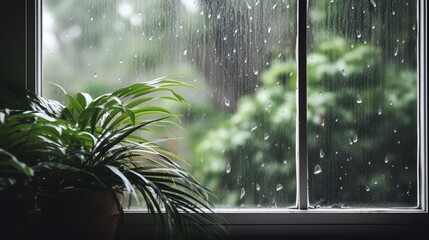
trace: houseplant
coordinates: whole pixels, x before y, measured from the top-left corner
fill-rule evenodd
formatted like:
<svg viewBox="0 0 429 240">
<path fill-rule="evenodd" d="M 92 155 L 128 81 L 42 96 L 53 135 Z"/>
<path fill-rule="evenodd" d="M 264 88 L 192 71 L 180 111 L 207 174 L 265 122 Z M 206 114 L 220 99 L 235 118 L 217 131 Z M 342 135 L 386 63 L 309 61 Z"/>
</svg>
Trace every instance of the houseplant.
<svg viewBox="0 0 429 240">
<path fill-rule="evenodd" d="M 160 144 L 164 139 L 159 137 L 157 130 L 179 125 L 177 120 L 178 116 L 167 109 L 159 106 L 156 102 L 160 100 L 179 103 L 186 106 L 188 102 L 171 88 L 189 86 L 181 82 L 165 78 L 161 78 L 145 83 L 137 83 L 93 99 L 88 93 L 78 93 L 75 97 L 66 94 L 69 101 L 67 106 L 46 98 L 30 94 L 21 106 L 21 110 L 10 111 L 6 114 L 0 137 L 7 140 L 0 146 L 14 154 L 34 170 L 34 175 L 29 185 L 37 197 L 36 204 L 45 212 L 64 215 L 64 211 L 72 209 L 71 215 L 78 209 L 85 211 L 92 208 L 83 203 L 71 206 L 69 201 L 62 200 L 72 199 L 83 192 L 93 193 L 99 191 L 105 196 L 107 190 L 118 212 L 122 213 L 120 196 L 127 192 L 135 201 L 145 207 L 161 225 L 168 230 L 164 232 L 166 238 L 184 238 L 194 231 L 211 232 L 213 237 L 218 236 L 220 219 L 211 209 L 208 199 L 209 191 L 198 183 L 189 173 L 180 166 L 181 159 Z M 93 238 L 84 231 L 81 236 Z"/>
</svg>

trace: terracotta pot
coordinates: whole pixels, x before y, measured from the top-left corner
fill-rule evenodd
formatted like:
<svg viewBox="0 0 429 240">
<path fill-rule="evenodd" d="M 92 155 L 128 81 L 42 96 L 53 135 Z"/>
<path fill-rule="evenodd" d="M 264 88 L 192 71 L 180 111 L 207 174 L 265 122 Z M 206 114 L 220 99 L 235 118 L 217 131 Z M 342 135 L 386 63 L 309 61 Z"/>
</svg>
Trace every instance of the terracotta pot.
<svg viewBox="0 0 429 240">
<path fill-rule="evenodd" d="M 103 240 L 113 240 L 115 237 L 120 212 L 115 203 L 111 194 L 108 190 L 68 190 L 54 195 L 57 197 L 42 197 L 41 212 L 32 215 L 35 224 L 36 234 L 41 239 L 80 239 Z"/>
</svg>

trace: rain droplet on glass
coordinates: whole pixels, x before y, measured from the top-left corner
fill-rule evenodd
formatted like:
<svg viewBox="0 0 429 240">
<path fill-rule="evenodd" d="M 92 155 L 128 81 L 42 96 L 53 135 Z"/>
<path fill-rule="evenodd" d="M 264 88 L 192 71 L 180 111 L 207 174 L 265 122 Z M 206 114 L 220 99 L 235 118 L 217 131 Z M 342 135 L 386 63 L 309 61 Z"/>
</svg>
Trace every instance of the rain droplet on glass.
<svg viewBox="0 0 429 240">
<path fill-rule="evenodd" d="M 283 164 L 287 164 L 287 160 L 285 158 L 283 161 Z"/>
<path fill-rule="evenodd" d="M 279 191 L 283 189 L 283 185 L 281 184 L 277 184 L 276 187 L 276 191 Z"/>
<path fill-rule="evenodd" d="M 384 161 L 386 164 L 389 162 L 389 159 L 386 157 Z"/>
<path fill-rule="evenodd" d="M 268 140 L 269 139 L 269 135 L 270 134 L 266 133 L 264 135 L 264 140 Z"/>
<path fill-rule="evenodd" d="M 272 9 L 275 10 L 276 6 L 277 8 L 277 3 L 273 5 Z"/>
<path fill-rule="evenodd" d="M 261 188 L 259 184 L 256 184 L 256 191 L 260 191 L 260 187 Z"/>
<path fill-rule="evenodd" d="M 320 174 L 322 171 L 321 166 L 319 165 L 315 165 L 314 170 L 314 174 Z"/>
<path fill-rule="evenodd" d="M 272 28 L 270 27 L 268 27 L 268 33 L 270 33 Z"/>
<path fill-rule="evenodd" d="M 320 158 L 324 158 L 325 154 L 323 151 L 324 150 L 320 150 L 319 154 Z"/>
<path fill-rule="evenodd" d="M 322 127 L 325 126 L 325 121 L 323 117 L 321 120 L 321 125 Z"/>
<path fill-rule="evenodd" d="M 243 188 L 241 188 L 240 197 L 241 200 L 244 196 L 245 194 L 245 189 Z"/>
<path fill-rule="evenodd" d="M 231 171 L 231 166 L 229 162 L 226 167 L 226 172 L 228 175 Z"/>
<path fill-rule="evenodd" d="M 350 138 L 348 138 L 349 145 L 353 145 L 353 140 Z"/>
<path fill-rule="evenodd" d="M 370 187 L 367 185 L 366 186 L 366 191 L 369 192 L 370 191 Z"/>
<path fill-rule="evenodd" d="M 377 110 L 378 115 L 381 115 L 382 114 L 382 110 L 380 106 Z"/>
<path fill-rule="evenodd" d="M 98 76 L 98 74 L 96 73 L 94 73 L 94 78 L 97 78 Z"/>
<path fill-rule="evenodd" d="M 394 56 L 397 56 L 398 54 L 398 52 L 399 50 L 397 46 L 394 50 Z"/>
<path fill-rule="evenodd" d="M 375 9 L 377 6 L 376 2 L 374 1 L 376 0 L 370 0 L 370 2 Z"/>
<path fill-rule="evenodd" d="M 356 143 L 358 140 L 358 136 L 356 134 L 353 138 L 353 142 Z"/>
<path fill-rule="evenodd" d="M 253 71 L 254 75 L 258 75 L 259 71 L 258 70 L 254 68 Z"/>
<path fill-rule="evenodd" d="M 256 124 L 252 126 L 251 131 L 252 132 L 256 130 L 257 129 L 257 125 Z"/>
<path fill-rule="evenodd" d="M 356 101 L 359 105 L 360 104 L 363 102 L 362 98 L 358 93 L 357 96 Z"/>
<path fill-rule="evenodd" d="M 226 98 L 224 98 L 224 100 L 225 106 L 229 107 L 230 105 L 230 100 Z"/>
<path fill-rule="evenodd" d="M 183 52 L 183 55 L 186 56 L 187 54 L 187 50 L 186 48 Z"/>
<path fill-rule="evenodd" d="M 362 36 L 361 32 L 359 31 L 361 30 L 356 30 L 356 34 L 357 38 L 361 38 Z"/>
<path fill-rule="evenodd" d="M 247 7 L 250 11 L 252 8 L 252 7 L 247 1 L 246 3 Z"/>
</svg>

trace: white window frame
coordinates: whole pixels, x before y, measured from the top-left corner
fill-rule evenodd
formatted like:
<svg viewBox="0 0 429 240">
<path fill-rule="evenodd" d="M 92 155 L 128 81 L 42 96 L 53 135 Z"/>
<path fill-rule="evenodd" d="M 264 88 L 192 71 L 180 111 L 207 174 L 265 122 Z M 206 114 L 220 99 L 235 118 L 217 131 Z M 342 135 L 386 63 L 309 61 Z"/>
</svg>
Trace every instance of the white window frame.
<svg viewBox="0 0 429 240">
<path fill-rule="evenodd" d="M 419 82 L 418 87 L 419 94 L 418 105 L 418 189 L 419 195 L 417 208 L 364 208 L 342 209 L 308 209 L 308 193 L 304 190 L 299 193 L 300 199 L 307 199 L 299 204 L 296 209 L 217 209 L 216 211 L 226 219 L 234 237 L 307 236 L 360 236 L 366 237 L 375 236 L 412 236 L 416 234 L 427 233 L 426 229 L 429 225 L 428 200 L 428 175 L 427 94 L 427 4 L 426 0 L 418 0 L 418 44 L 419 48 L 418 71 Z M 11 86 L 18 92 L 23 92 L 28 89 L 41 94 L 41 39 L 41 0 L 7 0 L 0 3 L 1 10 L 0 31 L 2 31 L 1 43 L 1 85 Z M 123 236 L 130 237 L 149 236 L 148 231 L 153 231 L 153 223 L 149 214 L 141 211 L 126 211 L 122 228 Z M 300 181 L 306 181 L 308 175 L 300 175 Z M 306 6 L 306 0 L 298 0 L 299 4 Z M 305 24 L 301 14 L 300 25 Z M 304 163 L 301 167 L 307 172 L 307 167 Z"/>
</svg>

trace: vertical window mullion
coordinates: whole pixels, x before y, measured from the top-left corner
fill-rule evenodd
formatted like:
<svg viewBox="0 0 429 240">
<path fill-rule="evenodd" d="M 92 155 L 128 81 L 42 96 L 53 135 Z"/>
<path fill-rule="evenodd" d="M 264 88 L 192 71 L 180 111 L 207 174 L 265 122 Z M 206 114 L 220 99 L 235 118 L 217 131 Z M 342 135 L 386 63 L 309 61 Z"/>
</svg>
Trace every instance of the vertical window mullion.
<svg viewBox="0 0 429 240">
<path fill-rule="evenodd" d="M 298 209 L 304 210 L 308 209 L 308 171 L 307 148 L 307 91 L 306 80 L 307 72 L 306 49 L 307 41 L 306 37 L 307 25 L 307 0 L 297 0 L 297 32 L 296 51 L 298 75 L 297 78 L 298 83 L 297 92 L 297 131 L 296 135 L 297 141 L 296 140 L 297 178 L 297 205 Z"/>
</svg>

